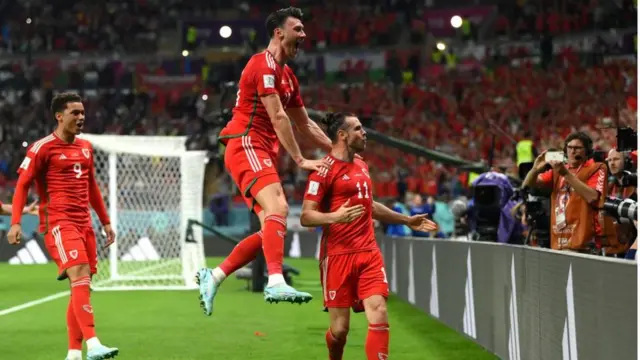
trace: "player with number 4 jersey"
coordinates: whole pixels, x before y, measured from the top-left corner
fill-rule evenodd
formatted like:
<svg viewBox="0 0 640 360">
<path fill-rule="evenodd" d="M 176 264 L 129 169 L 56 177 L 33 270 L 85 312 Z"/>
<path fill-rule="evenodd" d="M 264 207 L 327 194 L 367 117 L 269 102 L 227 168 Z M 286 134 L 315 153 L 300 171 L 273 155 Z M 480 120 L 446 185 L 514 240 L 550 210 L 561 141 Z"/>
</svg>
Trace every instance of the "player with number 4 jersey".
<svg viewBox="0 0 640 360">
<path fill-rule="evenodd" d="M 300 222 L 305 227 L 323 226 L 320 259 L 320 272 L 325 306 L 330 314 L 330 327 L 325 336 L 331 360 L 341 360 L 346 341 L 350 319 L 350 308 L 363 304 L 369 326 L 365 347 L 367 360 L 387 359 L 388 355 L 389 331 L 386 307 L 388 288 L 383 258 L 375 239 L 373 219 L 390 224 L 403 224 L 419 231 L 433 231 L 438 227 L 423 215 L 409 217 L 395 212 L 373 200 L 372 184 L 367 164 L 355 155 L 366 148 L 366 132 L 355 114 L 348 113 L 327 114 L 324 120 L 327 133 L 333 144 L 331 152 L 327 157 L 330 167 L 313 173 L 309 176 Z"/>
<path fill-rule="evenodd" d="M 58 280 L 69 279 L 71 295 L 67 310 L 67 328 L 69 344 L 67 360 L 82 360 L 82 342 L 87 341 L 87 360 L 109 359 L 116 356 L 120 350 L 102 345 L 96 335 L 93 311 L 90 299 L 91 276 L 97 272 L 97 243 L 91 221 L 90 204 L 94 209 L 104 228 L 107 238 L 106 247 L 115 241 L 115 234 L 110 225 L 110 221 L 95 177 L 92 145 L 88 141 L 75 137 L 84 129 L 85 111 L 80 96 L 73 93 L 60 93 L 52 99 L 51 110 L 58 124 L 54 132 L 32 144 L 18 170 L 19 177 L 12 207 L 11 227 L 7 236 L 10 244 L 21 243 L 21 214 L 26 202 L 30 185 L 35 182 L 40 201 L 39 212 L 40 226 L 39 231 L 44 234 L 45 245 L 51 257 L 58 266 Z"/>
</svg>

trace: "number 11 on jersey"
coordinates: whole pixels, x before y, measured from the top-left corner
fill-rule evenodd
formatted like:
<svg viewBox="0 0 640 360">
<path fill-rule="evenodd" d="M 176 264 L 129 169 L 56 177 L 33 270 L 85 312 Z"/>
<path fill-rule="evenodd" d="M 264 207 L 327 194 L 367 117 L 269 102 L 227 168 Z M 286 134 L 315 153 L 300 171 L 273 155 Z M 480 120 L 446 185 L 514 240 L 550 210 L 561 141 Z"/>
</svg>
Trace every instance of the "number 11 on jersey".
<svg viewBox="0 0 640 360">
<path fill-rule="evenodd" d="M 369 198 L 368 190 L 368 186 L 366 182 L 362 182 L 363 186 L 360 185 L 360 182 L 357 182 L 356 186 L 358 190 L 358 198 L 361 199 L 363 198 L 362 191 L 362 187 L 364 187 L 364 198 Z"/>
</svg>

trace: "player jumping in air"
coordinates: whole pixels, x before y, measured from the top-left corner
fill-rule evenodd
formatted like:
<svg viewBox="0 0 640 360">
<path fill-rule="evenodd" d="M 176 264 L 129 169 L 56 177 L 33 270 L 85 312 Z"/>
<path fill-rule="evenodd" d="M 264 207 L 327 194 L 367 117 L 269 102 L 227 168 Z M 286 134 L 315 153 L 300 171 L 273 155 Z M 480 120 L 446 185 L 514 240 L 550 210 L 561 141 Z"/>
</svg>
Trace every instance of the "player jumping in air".
<svg viewBox="0 0 640 360">
<path fill-rule="evenodd" d="M 264 251 L 269 278 L 264 291 L 265 301 L 301 303 L 312 300 L 311 294 L 298 291 L 286 284 L 282 272 L 288 206 L 277 170 L 277 156 L 280 142 L 296 163 L 303 169 L 315 171 L 327 165 L 324 160 L 308 160 L 303 157 L 293 134 L 291 119 L 302 134 L 319 147 L 329 151 L 332 144 L 321 129 L 309 118 L 301 98 L 298 80 L 286 63 L 297 55 L 300 44 L 306 37 L 301 19 L 303 15 L 300 9 L 290 7 L 276 11 L 267 17 L 266 27 L 271 39 L 266 50 L 253 56 L 248 62 L 242 73 L 232 119 L 221 132 L 220 139 L 226 146 L 224 164 L 242 193 L 248 207 L 258 215 L 262 230 L 249 236 L 239 243 L 225 260 L 215 269 L 201 269 L 195 277 L 200 286 L 200 302 L 205 315 L 212 315 L 213 301 L 221 282 L 229 275 L 252 261 L 262 247 Z"/>
<path fill-rule="evenodd" d="M 341 360 L 346 342 L 350 320 L 350 308 L 363 305 L 369 325 L 365 346 L 367 360 L 387 359 L 389 351 L 389 329 L 386 305 L 388 287 L 382 255 L 375 240 L 373 218 L 388 224 L 404 224 L 417 231 L 435 231 L 438 227 L 424 215 L 407 216 L 395 212 L 372 199 L 372 185 L 367 164 L 355 155 L 364 150 L 366 145 L 366 133 L 357 116 L 350 113 L 328 114 L 324 121 L 329 138 L 333 141 L 333 147 L 326 159 L 331 163 L 330 168 L 314 172 L 310 176 L 305 194 L 300 222 L 305 227 L 323 227 L 320 260 L 321 280 L 325 307 L 329 310 L 330 326 L 326 334 L 330 360 Z"/>
<path fill-rule="evenodd" d="M 85 119 L 85 110 L 79 95 L 71 93 L 64 93 L 54 96 L 51 105 L 51 110 L 57 122 L 57 128 L 53 133 L 35 142 L 28 148 L 26 156 L 19 169 L 19 176 L 12 208 L 11 227 L 8 234 L 9 244 L 19 244 L 21 240 L 21 211 L 24 207 L 31 184 L 34 180 L 41 203 L 39 207 L 40 232 L 44 233 L 45 245 L 51 257 L 58 266 L 58 280 L 70 279 L 71 295 L 67 310 L 67 323 L 69 346 L 67 360 L 82 360 L 82 340 L 87 342 L 87 360 L 109 359 L 116 356 L 120 350 L 102 345 L 96 335 L 93 310 L 90 300 L 90 285 L 92 275 L 96 273 L 97 259 L 96 238 L 92 227 L 89 205 L 94 209 L 102 224 L 107 237 L 106 248 L 115 241 L 115 234 L 110 225 L 110 221 L 94 173 L 93 149 L 89 142 L 76 137 L 82 130 Z"/>
</svg>

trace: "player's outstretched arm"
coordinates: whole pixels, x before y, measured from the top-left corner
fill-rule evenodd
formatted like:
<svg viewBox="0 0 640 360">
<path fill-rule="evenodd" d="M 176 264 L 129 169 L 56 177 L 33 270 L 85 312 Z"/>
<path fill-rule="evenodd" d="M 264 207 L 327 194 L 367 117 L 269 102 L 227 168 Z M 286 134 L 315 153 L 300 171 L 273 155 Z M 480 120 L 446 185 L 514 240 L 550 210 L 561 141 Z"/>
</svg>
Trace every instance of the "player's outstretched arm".
<svg viewBox="0 0 640 360">
<path fill-rule="evenodd" d="M 277 136 L 279 140 L 284 147 L 297 164 L 302 168 L 311 171 L 317 171 L 324 167 L 328 167 L 328 163 L 324 159 L 320 160 L 307 160 L 302 155 L 298 144 L 295 139 L 289 117 L 282 106 L 279 96 L 276 94 L 269 94 L 260 98 L 270 118 Z"/>
<path fill-rule="evenodd" d="M 364 207 L 361 205 L 350 206 L 350 200 L 348 200 L 337 210 L 333 212 L 325 213 L 318 211 L 318 203 L 310 200 L 304 200 L 302 210 L 300 221 L 301 225 L 307 227 L 314 227 L 328 225 L 336 223 L 348 223 L 360 217 L 364 212 Z"/>
<path fill-rule="evenodd" d="M 316 122 L 309 118 L 308 112 L 304 106 L 300 107 L 292 108 L 285 110 L 294 123 L 299 131 L 309 140 L 310 140 L 317 146 L 327 152 L 330 152 L 332 148 L 332 144 L 330 140 L 321 128 L 317 124 Z"/>
<path fill-rule="evenodd" d="M 384 205 L 375 201 L 374 200 L 372 210 L 373 214 L 373 218 L 383 223 L 390 224 L 408 225 L 412 230 L 426 232 L 437 230 L 437 224 L 427 218 L 427 214 L 416 215 L 412 216 L 407 216 L 403 214 L 395 212 Z"/>
</svg>

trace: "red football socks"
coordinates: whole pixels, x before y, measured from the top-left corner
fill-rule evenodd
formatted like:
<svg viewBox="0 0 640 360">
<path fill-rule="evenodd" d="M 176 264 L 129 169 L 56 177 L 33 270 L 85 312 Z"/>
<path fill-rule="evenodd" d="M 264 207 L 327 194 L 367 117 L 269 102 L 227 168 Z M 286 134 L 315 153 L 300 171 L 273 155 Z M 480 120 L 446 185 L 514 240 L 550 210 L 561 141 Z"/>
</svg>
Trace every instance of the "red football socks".
<svg viewBox="0 0 640 360">
<path fill-rule="evenodd" d="M 90 285 L 91 281 L 89 276 L 85 276 L 77 279 L 71 283 L 71 297 L 74 315 L 82 334 L 82 337 L 86 340 L 96 337 L 93 310 L 90 301 Z"/>
<path fill-rule="evenodd" d="M 277 215 L 268 215 L 264 221 L 264 228 L 263 247 L 268 273 L 269 275 L 278 274 L 282 274 L 282 266 L 284 254 L 284 243 L 286 232 L 286 220 L 283 216 Z"/>
<path fill-rule="evenodd" d="M 385 360 L 388 358 L 389 348 L 389 325 L 385 323 L 386 324 L 369 324 L 365 347 L 367 358 L 367 360 Z"/>
<path fill-rule="evenodd" d="M 249 263 L 255 259 L 262 245 L 262 231 L 250 235 L 237 244 L 229 255 L 219 266 L 226 276 L 228 276 Z"/>
<path fill-rule="evenodd" d="M 327 347 L 329 351 L 329 360 L 342 360 L 344 347 L 346 343 L 346 339 L 340 339 L 335 338 L 330 330 L 327 330 L 325 338 L 326 338 Z"/>
<path fill-rule="evenodd" d="M 74 298 L 70 297 L 67 312 L 67 322 L 68 338 L 69 342 L 68 349 L 71 350 L 82 350 L 82 345 L 83 337 L 81 329 L 76 319 L 73 306 L 73 299 Z"/>
</svg>

